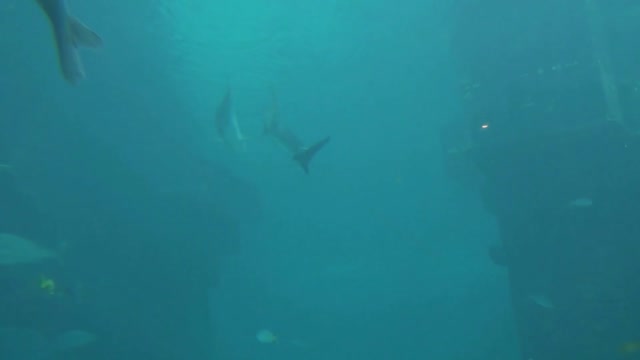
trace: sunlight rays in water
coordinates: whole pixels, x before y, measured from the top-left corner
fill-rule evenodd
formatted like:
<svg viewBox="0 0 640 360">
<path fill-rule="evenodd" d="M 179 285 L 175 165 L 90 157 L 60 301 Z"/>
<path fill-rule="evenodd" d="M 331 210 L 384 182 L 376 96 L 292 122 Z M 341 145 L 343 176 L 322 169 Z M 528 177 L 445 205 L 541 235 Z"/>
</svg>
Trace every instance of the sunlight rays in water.
<svg viewBox="0 0 640 360">
<path fill-rule="evenodd" d="M 167 31 L 172 41 L 172 50 L 182 63 L 179 70 L 183 78 L 193 78 L 206 79 L 221 86 L 229 82 L 240 82 L 248 84 L 270 81 L 279 68 L 288 65 L 287 60 L 279 54 L 285 41 L 279 25 L 280 11 L 275 5 L 246 2 L 198 3 L 166 3 L 161 11 L 167 24 Z"/>
</svg>

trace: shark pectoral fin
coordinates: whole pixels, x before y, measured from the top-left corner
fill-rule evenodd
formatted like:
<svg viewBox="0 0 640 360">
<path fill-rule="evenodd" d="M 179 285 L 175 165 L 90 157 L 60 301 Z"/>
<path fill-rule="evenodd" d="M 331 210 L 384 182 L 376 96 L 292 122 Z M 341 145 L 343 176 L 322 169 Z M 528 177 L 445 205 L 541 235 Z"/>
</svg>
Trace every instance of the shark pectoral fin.
<svg viewBox="0 0 640 360">
<path fill-rule="evenodd" d="M 298 162 L 303 169 L 307 175 L 309 172 L 309 165 L 311 161 L 314 157 L 316 153 L 320 150 L 329 142 L 330 138 L 331 137 L 327 137 L 317 142 L 309 147 L 302 150 L 294 155 L 293 159 Z"/>
<path fill-rule="evenodd" d="M 68 15 L 68 23 L 74 45 L 78 46 L 82 46 L 92 48 L 97 48 L 102 46 L 103 42 L 99 35 L 82 23 L 76 18 Z"/>
</svg>

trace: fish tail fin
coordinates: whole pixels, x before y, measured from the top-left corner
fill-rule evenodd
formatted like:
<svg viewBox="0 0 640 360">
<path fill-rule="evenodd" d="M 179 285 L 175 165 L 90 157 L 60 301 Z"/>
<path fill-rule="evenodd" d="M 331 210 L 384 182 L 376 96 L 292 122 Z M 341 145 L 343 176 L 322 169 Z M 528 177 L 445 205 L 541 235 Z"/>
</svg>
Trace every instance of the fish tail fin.
<svg viewBox="0 0 640 360">
<path fill-rule="evenodd" d="M 77 46 L 81 46 L 91 48 L 98 48 L 102 46 L 103 42 L 100 36 L 95 32 L 76 18 L 72 16 L 68 16 L 68 22 L 74 44 Z"/>
<path fill-rule="evenodd" d="M 300 151 L 293 156 L 294 160 L 298 162 L 307 175 L 309 172 L 309 165 L 312 160 L 318 151 L 319 151 L 329 142 L 330 138 L 329 135 L 323 139 L 319 141 L 307 148 Z"/>
<path fill-rule="evenodd" d="M 80 80 L 85 78 L 84 66 L 78 52 L 78 46 L 90 47 L 95 48 L 102 45 L 102 40 L 97 34 L 74 17 L 68 15 L 67 20 L 69 34 L 65 35 L 64 31 L 58 30 L 57 38 L 59 59 L 63 74 L 67 81 L 74 84 Z"/>
</svg>

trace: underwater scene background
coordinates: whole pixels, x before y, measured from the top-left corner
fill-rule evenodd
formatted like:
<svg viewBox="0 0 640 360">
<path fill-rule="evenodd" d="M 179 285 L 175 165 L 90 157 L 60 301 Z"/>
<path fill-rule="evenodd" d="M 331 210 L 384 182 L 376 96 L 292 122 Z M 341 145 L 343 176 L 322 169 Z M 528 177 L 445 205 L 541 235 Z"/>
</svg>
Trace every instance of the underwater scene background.
<svg viewBox="0 0 640 360">
<path fill-rule="evenodd" d="M 599 209 L 598 194 L 621 186 L 581 186 L 576 177 L 591 179 L 576 163 L 586 152 L 564 153 L 563 163 L 545 167 L 561 153 L 543 136 L 585 118 L 619 120 L 635 98 L 621 90 L 622 110 L 607 87 L 635 77 L 630 55 L 616 47 L 610 60 L 598 31 L 587 32 L 582 26 L 595 18 L 581 0 L 512 5 L 499 1 L 332 0 L 311 2 L 287 0 L 74 1 L 50 0 L 0 2 L 0 222 L 0 355 L 2 359 L 556 359 L 596 352 L 582 343 L 560 345 L 561 334 L 579 329 L 606 342 L 611 358 L 634 358 L 640 350 L 636 312 L 625 306 L 624 327 L 608 335 L 587 331 L 587 319 L 568 316 L 578 303 L 567 290 L 589 275 L 559 276 L 561 264 L 595 264 L 595 258 L 572 256 L 581 245 L 558 247 L 549 239 L 578 237 L 604 255 L 598 241 L 613 231 L 575 230 L 574 225 L 637 220 L 612 216 L 614 205 Z M 550 151 L 535 150 L 527 162 L 508 146 L 534 139 Z M 547 181 L 567 170 L 573 174 L 562 191 L 548 191 Z M 613 17 L 637 7 L 612 1 L 604 21 L 634 19 Z M 575 68 L 568 92 L 544 74 L 567 74 Z M 615 282 L 638 270 L 631 264 L 602 282 Z M 629 240 L 624 248 L 630 264 L 638 248 Z M 610 291 L 594 285 L 588 291 L 592 299 Z M 541 319 L 534 332 L 526 332 L 527 318 Z M 634 238 L 635 231 L 616 228 L 618 238 Z M 629 304 L 637 299 L 638 289 L 624 288 Z M 484 173 L 465 166 L 468 152 Z M 615 27 L 620 40 L 637 27 Z M 596 162 L 609 163 L 603 152 L 592 151 Z M 532 240 L 511 248 L 507 238 Z M 599 257 L 598 270 L 616 259 Z M 635 169 L 630 162 L 618 162 L 619 169 Z"/>
</svg>

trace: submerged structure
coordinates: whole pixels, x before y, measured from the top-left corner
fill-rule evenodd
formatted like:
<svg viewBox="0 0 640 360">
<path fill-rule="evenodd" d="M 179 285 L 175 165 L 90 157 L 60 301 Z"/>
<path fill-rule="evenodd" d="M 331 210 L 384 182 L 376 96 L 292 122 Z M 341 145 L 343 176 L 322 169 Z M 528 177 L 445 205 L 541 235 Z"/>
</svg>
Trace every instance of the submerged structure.
<svg viewBox="0 0 640 360">
<path fill-rule="evenodd" d="M 488 251 L 495 263 L 506 267 L 519 338 L 522 359 L 614 359 L 640 355 L 640 282 L 634 280 L 640 270 L 640 227 L 638 206 L 640 199 L 640 54 L 637 50 L 640 6 L 627 1 L 580 0 L 524 2 L 457 0 L 454 7 L 454 27 L 451 45 L 460 79 L 460 98 L 464 105 L 462 114 L 443 129 L 442 135 L 448 175 L 479 191 L 488 210 L 497 218 L 500 241 Z"/>
</svg>

